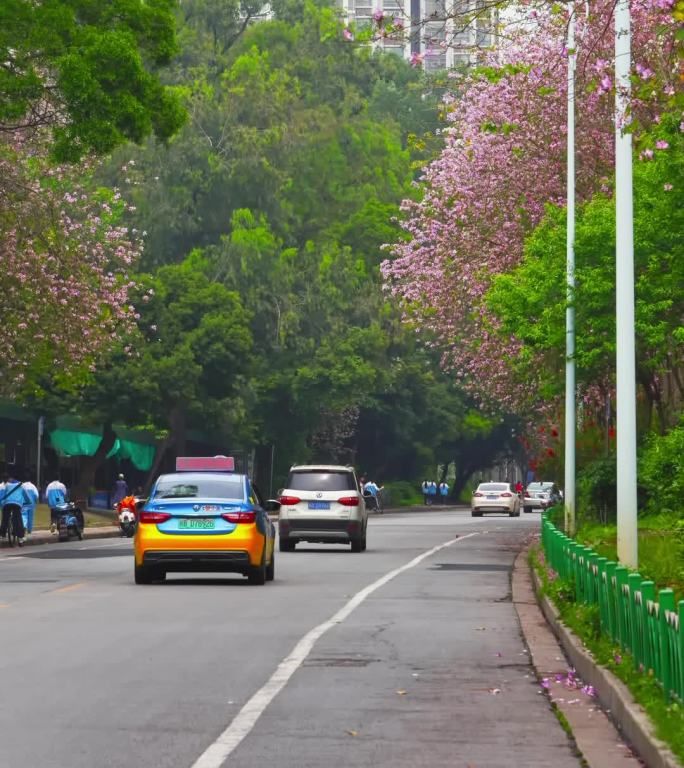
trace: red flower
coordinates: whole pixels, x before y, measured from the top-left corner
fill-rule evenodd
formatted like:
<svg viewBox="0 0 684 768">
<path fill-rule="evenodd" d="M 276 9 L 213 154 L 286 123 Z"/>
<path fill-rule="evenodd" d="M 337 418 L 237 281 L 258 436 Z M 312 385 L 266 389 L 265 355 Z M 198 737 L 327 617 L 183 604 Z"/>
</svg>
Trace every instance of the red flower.
<svg viewBox="0 0 684 768">
<path fill-rule="evenodd" d="M 557 429 L 555 428 L 554 427 L 551 431 L 551 435 L 554 437 L 558 437 L 559 433 Z"/>
<path fill-rule="evenodd" d="M 548 448 L 546 452 L 549 457 L 554 457 L 555 455 L 555 453 L 552 448 Z"/>
<path fill-rule="evenodd" d="M 614 427 L 610 427 L 608 431 L 608 434 L 611 439 L 614 439 L 616 435 L 616 431 Z"/>
</svg>

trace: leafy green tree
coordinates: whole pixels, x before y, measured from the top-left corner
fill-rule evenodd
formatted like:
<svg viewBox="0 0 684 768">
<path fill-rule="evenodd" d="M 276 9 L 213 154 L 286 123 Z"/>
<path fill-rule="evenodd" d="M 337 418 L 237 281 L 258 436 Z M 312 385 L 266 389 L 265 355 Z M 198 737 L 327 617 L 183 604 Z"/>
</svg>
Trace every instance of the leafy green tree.
<svg viewBox="0 0 684 768">
<path fill-rule="evenodd" d="M 162 86 L 152 68 L 169 62 L 177 50 L 172 0 L 113 0 L 103 3 L 86 0 L 52 0 L 36 3 L 19 0 L 5 0 L 0 7 L 0 47 L 3 63 L 0 67 L 0 131 L 5 132 L 33 130 L 47 125 L 52 130 L 54 155 L 61 160 L 75 161 L 87 152 L 106 153 L 127 140 L 139 142 L 153 132 L 162 140 L 168 139 L 182 125 L 184 114 L 177 96 L 169 89 Z"/>
<path fill-rule="evenodd" d="M 650 415 L 656 414 L 661 430 L 676 421 L 684 389 L 682 314 L 684 310 L 680 286 L 684 284 L 684 166 L 681 148 L 662 151 L 653 159 L 636 163 L 634 174 L 635 208 L 634 230 L 635 238 L 637 376 Z M 562 393 L 565 343 L 565 213 L 550 207 L 546 218 L 526 242 L 525 258 L 520 267 L 496 279 L 487 300 L 501 323 L 500 331 L 505 339 L 514 334 L 524 345 L 512 365 L 520 377 L 536 376 L 538 393 L 549 402 Z M 615 344 L 614 200 L 601 193 L 579 209 L 575 245 L 577 286 L 574 301 L 576 313 L 577 382 L 587 391 L 593 387 L 607 394 L 613 387 Z"/>
</svg>

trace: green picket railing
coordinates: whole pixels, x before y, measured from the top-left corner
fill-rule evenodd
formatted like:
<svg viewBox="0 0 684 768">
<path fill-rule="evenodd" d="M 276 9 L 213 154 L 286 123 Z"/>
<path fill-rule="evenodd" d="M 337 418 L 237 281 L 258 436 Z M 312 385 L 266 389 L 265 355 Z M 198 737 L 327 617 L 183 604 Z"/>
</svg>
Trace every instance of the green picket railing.
<svg viewBox="0 0 684 768">
<path fill-rule="evenodd" d="M 542 544 L 548 563 L 561 579 L 573 585 L 576 600 L 581 603 L 598 606 L 602 632 L 632 658 L 634 666 L 655 679 L 662 688 L 667 703 L 674 700 L 684 705 L 684 599 L 675 606 L 674 594 L 671 589 L 660 589 L 657 595 L 654 583 L 599 555 L 590 548 L 579 544 L 558 530 L 545 513 L 542 518 Z"/>
</svg>

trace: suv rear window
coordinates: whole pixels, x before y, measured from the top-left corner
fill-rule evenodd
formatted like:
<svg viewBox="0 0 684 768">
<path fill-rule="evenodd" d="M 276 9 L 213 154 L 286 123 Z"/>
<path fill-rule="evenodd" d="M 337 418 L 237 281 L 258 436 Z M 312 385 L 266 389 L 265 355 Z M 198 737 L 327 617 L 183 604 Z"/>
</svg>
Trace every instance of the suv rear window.
<svg viewBox="0 0 684 768">
<path fill-rule="evenodd" d="M 296 471 L 290 473 L 286 487 L 288 490 L 311 491 L 336 491 L 357 490 L 352 472 L 338 471 Z"/>
</svg>

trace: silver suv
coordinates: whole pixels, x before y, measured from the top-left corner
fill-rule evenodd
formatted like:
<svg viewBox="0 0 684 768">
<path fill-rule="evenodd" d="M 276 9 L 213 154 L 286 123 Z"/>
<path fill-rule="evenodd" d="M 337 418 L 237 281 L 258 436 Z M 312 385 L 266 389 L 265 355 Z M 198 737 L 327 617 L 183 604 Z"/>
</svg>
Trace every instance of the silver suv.
<svg viewBox="0 0 684 768">
<path fill-rule="evenodd" d="M 280 505 L 279 526 L 279 551 L 293 551 L 298 541 L 333 543 L 351 543 L 351 552 L 360 552 L 366 549 L 367 510 L 353 468 L 347 466 L 325 465 L 304 465 L 291 467 L 286 486 L 281 492 L 278 500 Z"/>
</svg>

